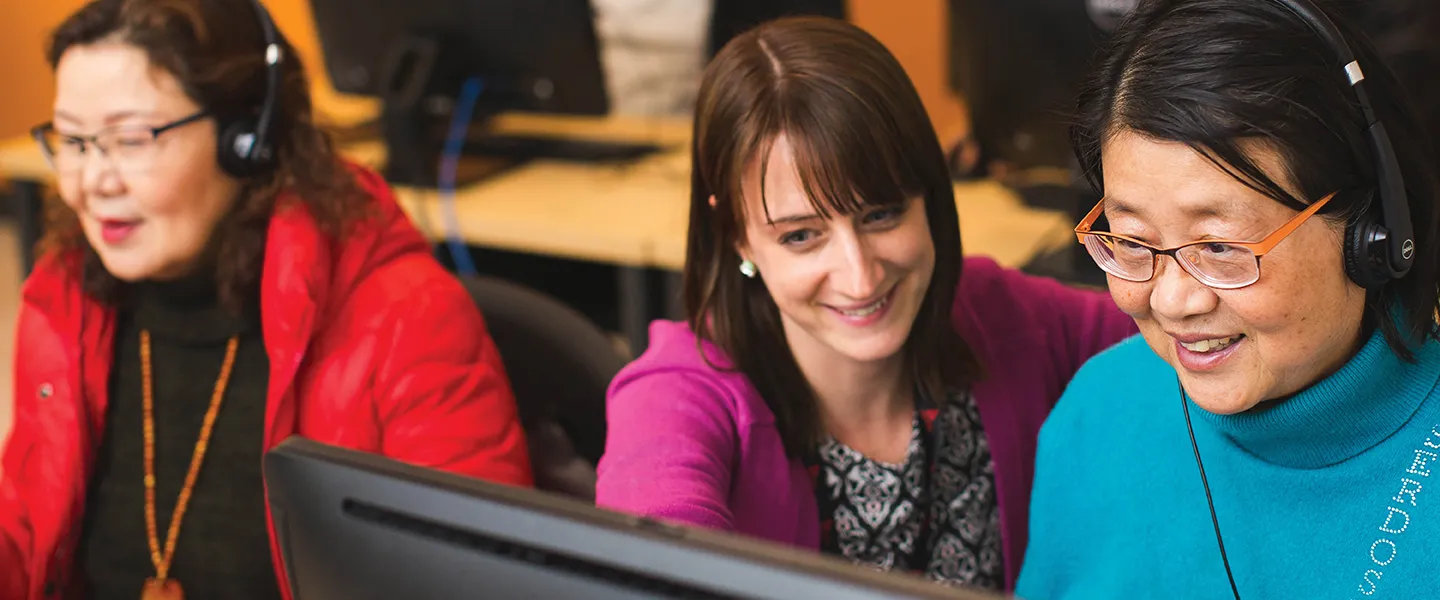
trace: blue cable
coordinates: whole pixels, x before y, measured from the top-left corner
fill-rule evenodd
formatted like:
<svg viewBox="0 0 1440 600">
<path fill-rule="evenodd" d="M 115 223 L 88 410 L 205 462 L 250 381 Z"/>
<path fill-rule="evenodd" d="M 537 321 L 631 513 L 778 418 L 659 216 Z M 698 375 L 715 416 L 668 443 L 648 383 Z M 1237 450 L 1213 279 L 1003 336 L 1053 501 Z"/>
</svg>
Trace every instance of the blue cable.
<svg viewBox="0 0 1440 600">
<path fill-rule="evenodd" d="M 475 276 L 479 275 L 465 244 L 460 237 L 458 219 L 455 209 L 458 164 L 466 141 L 474 110 L 484 86 L 480 79 L 472 77 L 466 81 L 457 98 L 450 129 L 443 151 L 438 178 L 438 185 L 441 196 L 443 214 L 445 222 L 446 243 L 458 273 Z"/>
</svg>

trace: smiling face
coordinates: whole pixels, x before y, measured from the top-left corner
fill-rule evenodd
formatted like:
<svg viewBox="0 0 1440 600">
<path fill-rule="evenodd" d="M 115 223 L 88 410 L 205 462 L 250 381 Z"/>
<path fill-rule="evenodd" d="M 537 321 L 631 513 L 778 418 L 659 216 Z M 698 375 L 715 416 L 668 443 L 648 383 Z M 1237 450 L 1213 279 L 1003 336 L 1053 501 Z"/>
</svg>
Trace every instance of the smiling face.
<svg viewBox="0 0 1440 600">
<path fill-rule="evenodd" d="M 1215 290 L 1200 283 L 1168 257 L 1160 257 L 1152 280 L 1140 284 L 1110 276 L 1109 287 L 1118 306 L 1133 317 L 1151 348 L 1175 368 L 1187 393 L 1200 407 L 1217 414 L 1235 414 L 1300 391 L 1341 367 L 1359 349 L 1365 292 L 1345 276 L 1341 253 L 1343 226 L 1312 217 L 1260 259 L 1260 280 L 1239 290 Z M 1185 144 L 1157 141 L 1129 132 L 1119 132 L 1103 148 L 1105 211 L 1110 230 L 1164 248 L 1206 239 L 1259 241 L 1280 227 L 1297 212 L 1239 182 Z M 1255 158 L 1269 177 L 1294 191 L 1275 153 L 1257 148 Z"/>
<path fill-rule="evenodd" d="M 86 148 L 86 155 L 58 173 L 59 192 L 65 203 L 76 212 L 86 238 L 110 273 L 121 280 L 170 279 L 192 272 L 204 253 L 217 225 L 235 202 L 241 185 L 221 171 L 216 159 L 216 131 L 212 119 L 199 119 L 150 138 L 149 130 L 196 114 L 201 108 L 186 95 L 173 75 L 152 65 L 143 50 L 127 44 L 105 42 L 69 48 L 57 64 L 54 124 L 58 138 L 94 135 L 103 131 L 113 132 L 107 154 Z"/>
<path fill-rule="evenodd" d="M 762 197 L 759 165 L 752 166 L 743 183 L 745 215 L 744 240 L 737 249 L 742 257 L 752 261 L 778 308 L 788 343 L 802 364 L 811 363 L 807 358 L 839 359 L 863 363 L 899 359 L 935 270 L 935 252 L 922 199 L 916 197 L 896 206 L 863 206 L 856 214 L 821 217 L 805 191 L 789 141 L 782 135 L 776 139 L 769 154 Z"/>
</svg>

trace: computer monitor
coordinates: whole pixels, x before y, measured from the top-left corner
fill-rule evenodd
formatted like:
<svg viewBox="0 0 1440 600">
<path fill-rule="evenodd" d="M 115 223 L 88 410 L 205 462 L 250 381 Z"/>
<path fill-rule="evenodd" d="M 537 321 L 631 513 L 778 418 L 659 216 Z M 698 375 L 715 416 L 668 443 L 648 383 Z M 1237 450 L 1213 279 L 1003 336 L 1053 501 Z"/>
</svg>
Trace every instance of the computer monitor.
<svg viewBox="0 0 1440 600">
<path fill-rule="evenodd" d="M 1040 168 L 1070 170 L 1075 163 L 1067 134 L 1078 87 L 1107 34 L 1138 0 L 950 0 L 950 71 L 952 87 L 964 97 L 972 117 L 972 131 L 987 160 L 1002 163 L 1009 172 Z"/>
<path fill-rule="evenodd" d="M 1011 187 L 1027 205 L 1064 212 L 1077 222 L 1099 199 L 1079 174 L 1068 134 L 1079 87 L 1111 30 L 1132 10 L 1138 0 L 950 0 L 950 83 L 966 102 L 971 116 L 971 133 L 981 152 L 977 175 L 992 177 Z M 1070 245 L 1026 268 L 1032 272 L 1091 285 L 1104 285 L 1104 275 L 1079 245 Z"/>
<path fill-rule="evenodd" d="M 707 56 L 712 57 L 734 37 L 765 22 L 783 17 L 804 15 L 829 17 L 834 19 L 845 20 L 847 16 L 847 0 L 713 0 L 708 39 Z"/>
<path fill-rule="evenodd" d="M 929 599 L 982 600 L 999 598 L 930 582 L 914 576 L 880 572 L 812 552 L 605 511 L 568 498 L 425 469 L 292 436 L 266 455 L 264 464 L 268 496 L 291 592 L 296 600 L 450 599 L 470 597 L 603 600 L 614 599 L 722 598 L 863 600 Z"/>
<path fill-rule="evenodd" d="M 386 176 L 393 182 L 415 185 L 433 185 L 444 141 L 450 133 L 456 103 L 468 79 L 480 83 L 464 155 L 490 157 L 489 164 L 506 166 L 540 157 L 589 161 L 627 160 L 656 150 L 646 144 L 583 143 L 551 138 L 488 135 L 484 122 L 502 111 L 590 116 L 609 114 L 610 104 L 589 0 L 310 0 L 327 74 L 338 92 L 380 98 L 383 108 L 379 125 L 391 157 Z M 473 180 L 482 175 L 472 172 L 463 178 Z"/>
</svg>

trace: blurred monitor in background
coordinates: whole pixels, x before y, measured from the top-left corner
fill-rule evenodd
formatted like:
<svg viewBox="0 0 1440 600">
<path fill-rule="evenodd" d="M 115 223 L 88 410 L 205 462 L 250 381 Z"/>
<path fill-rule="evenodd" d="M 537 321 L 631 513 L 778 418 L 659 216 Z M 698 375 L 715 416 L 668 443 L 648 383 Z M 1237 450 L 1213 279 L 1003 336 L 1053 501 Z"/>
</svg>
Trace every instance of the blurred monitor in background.
<svg viewBox="0 0 1440 600">
<path fill-rule="evenodd" d="M 381 99 L 380 129 L 388 150 L 387 179 L 393 183 L 438 187 L 442 151 L 460 154 L 464 159 L 452 184 L 469 183 L 537 158 L 586 162 L 628 161 L 659 149 L 650 145 L 579 141 L 548 137 L 496 135 L 486 127 L 488 118 L 504 111 L 597 116 L 611 113 L 590 0 L 310 0 L 326 69 L 338 91 Z"/>
<path fill-rule="evenodd" d="M 842 20 L 847 18 L 846 0 L 713 0 L 714 4 L 709 33 L 707 59 L 716 53 L 735 36 L 764 22 L 786 16 L 808 15 L 829 17 Z"/>
<path fill-rule="evenodd" d="M 1134 7 L 1138 0 L 950 0 L 950 83 L 964 98 L 972 118 L 972 138 L 980 147 L 979 174 L 1023 178 L 1026 171 L 1071 170 L 1074 162 L 1067 137 L 1068 115 L 1079 85 L 1107 32 Z"/>
<path fill-rule="evenodd" d="M 589 115 L 605 114 L 609 111 L 589 0 L 310 0 L 327 72 L 338 91 L 388 100 L 411 94 L 434 99 L 456 97 L 467 78 L 478 78 L 483 86 L 481 103 L 490 109 Z"/>
<path fill-rule="evenodd" d="M 1440 145 L 1440 75 L 1440 16 L 1440 0 L 1330 0 L 1337 11 L 1358 25 L 1367 36 L 1407 90 L 1421 125 L 1433 145 Z"/>
<path fill-rule="evenodd" d="M 950 0 L 951 37 L 950 58 L 951 85 L 965 98 L 973 121 L 972 137 L 981 152 L 975 174 L 997 176 L 1024 185 L 1035 180 L 1035 173 L 1049 173 L 1049 180 L 1065 177 L 1054 169 L 1071 170 L 1074 164 L 1068 142 L 1068 119 L 1079 82 L 1109 31 L 1136 6 L 1140 0 Z M 1407 87 L 1433 144 L 1440 126 L 1440 53 L 1440 0 L 1322 0 L 1359 25 Z"/>
<path fill-rule="evenodd" d="M 971 120 L 970 139 L 954 141 L 950 164 L 958 177 L 990 177 L 1012 187 L 1027 205 L 1065 212 L 1077 222 L 1098 199 L 1079 175 L 1068 138 L 1068 123 L 1078 89 L 1105 37 L 1139 0 L 950 0 L 950 83 L 966 103 Z M 1104 274 L 1077 245 L 1066 245 L 1026 266 L 1028 272 L 1091 285 L 1104 285 Z"/>
</svg>

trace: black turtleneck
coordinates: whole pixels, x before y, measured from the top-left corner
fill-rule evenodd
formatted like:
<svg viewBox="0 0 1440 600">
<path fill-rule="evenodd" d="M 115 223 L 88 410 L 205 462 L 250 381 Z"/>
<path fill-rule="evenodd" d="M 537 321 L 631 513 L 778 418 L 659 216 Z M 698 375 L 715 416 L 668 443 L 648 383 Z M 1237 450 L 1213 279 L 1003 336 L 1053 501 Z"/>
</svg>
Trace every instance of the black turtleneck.
<svg viewBox="0 0 1440 600">
<path fill-rule="evenodd" d="M 145 526 L 144 455 L 140 331 L 150 331 L 154 403 L 157 530 L 162 552 L 172 515 L 223 363 L 229 337 L 239 335 L 240 341 L 232 373 L 199 476 L 183 519 L 170 572 L 189 598 L 261 600 L 280 597 L 268 540 L 261 467 L 268 364 L 258 319 L 258 301 L 238 316 L 219 307 L 213 281 L 202 277 L 173 282 L 138 284 L 119 314 L 107 417 L 90 484 L 83 533 L 77 557 L 80 574 L 93 600 L 137 598 L 145 579 L 154 575 Z"/>
</svg>

